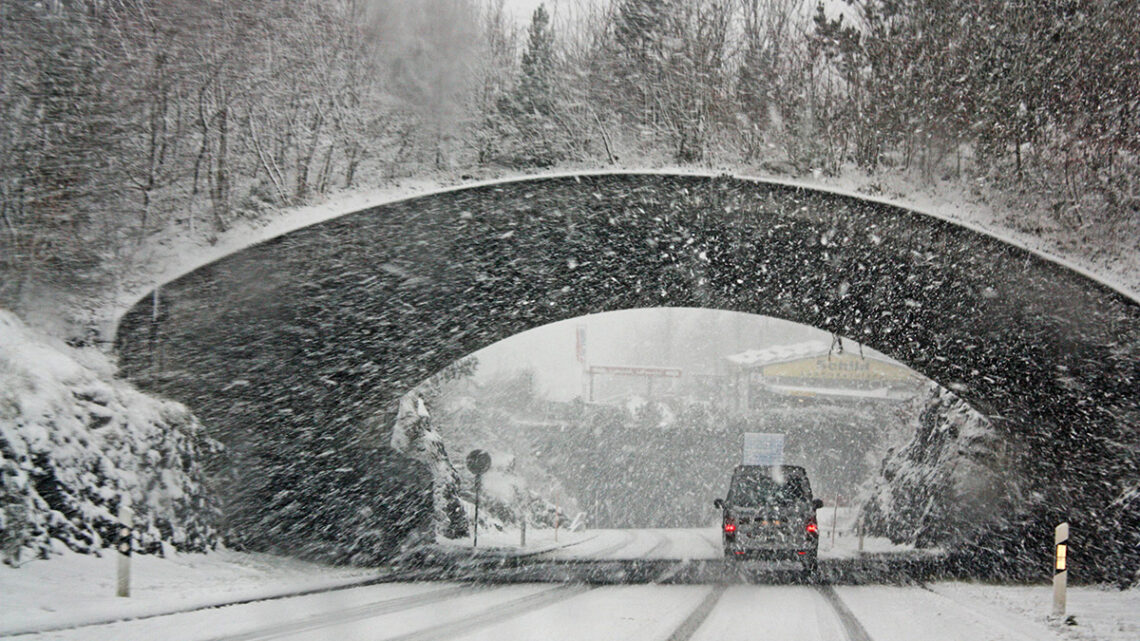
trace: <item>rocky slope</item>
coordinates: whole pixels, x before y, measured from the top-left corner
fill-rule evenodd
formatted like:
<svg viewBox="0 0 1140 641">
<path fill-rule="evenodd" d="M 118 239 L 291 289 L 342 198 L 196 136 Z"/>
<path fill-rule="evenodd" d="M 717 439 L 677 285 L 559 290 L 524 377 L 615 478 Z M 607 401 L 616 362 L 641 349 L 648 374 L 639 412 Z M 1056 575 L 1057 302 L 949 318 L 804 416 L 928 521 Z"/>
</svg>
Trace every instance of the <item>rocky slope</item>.
<svg viewBox="0 0 1140 641">
<path fill-rule="evenodd" d="M 135 512 L 136 550 L 146 553 L 161 552 L 168 546 L 181 551 L 203 551 L 216 545 L 216 510 L 204 471 L 204 457 L 219 452 L 219 446 L 206 436 L 200 423 L 183 405 L 147 395 L 115 377 L 112 364 L 97 351 L 72 349 L 29 328 L 12 314 L 0 309 L 0 556 L 12 566 L 34 557 L 45 558 L 64 547 L 81 553 L 96 553 L 115 542 L 118 509 L 125 499 Z"/>
</svg>

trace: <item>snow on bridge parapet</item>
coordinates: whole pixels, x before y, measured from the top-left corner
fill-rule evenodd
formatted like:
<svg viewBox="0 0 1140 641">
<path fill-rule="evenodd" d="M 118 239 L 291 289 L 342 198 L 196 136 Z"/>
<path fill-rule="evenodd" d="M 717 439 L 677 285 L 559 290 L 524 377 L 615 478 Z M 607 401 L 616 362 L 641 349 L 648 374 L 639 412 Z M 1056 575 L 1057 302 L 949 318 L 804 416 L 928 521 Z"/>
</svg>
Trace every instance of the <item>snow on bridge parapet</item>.
<svg viewBox="0 0 1140 641">
<path fill-rule="evenodd" d="M 890 199 L 863 193 L 853 188 L 832 184 L 824 180 L 793 180 L 780 177 L 673 167 L 661 168 L 589 169 L 517 175 L 449 184 L 442 178 L 410 180 L 387 187 L 346 193 L 319 204 L 282 209 L 271 219 L 252 220 L 235 226 L 231 231 L 205 245 L 200 238 L 168 237 L 153 248 L 156 256 L 151 272 L 126 279 L 128 283 L 101 313 L 105 339 L 114 336 L 120 319 L 138 300 L 155 288 L 229 255 L 287 233 L 362 210 L 415 198 L 502 184 L 558 178 L 615 175 L 673 175 L 714 178 L 721 177 L 807 189 L 901 208 L 952 223 L 1020 248 L 1079 273 L 1139 303 L 1140 292 L 1137 281 L 1125 282 L 1078 255 L 1060 256 L 1043 248 L 1045 239 L 1003 228 L 996 220 L 992 211 L 962 202 L 936 202 L 923 198 Z M 1140 263 L 1133 261 L 1132 265 L 1123 265 L 1121 273 L 1140 273 Z"/>
</svg>

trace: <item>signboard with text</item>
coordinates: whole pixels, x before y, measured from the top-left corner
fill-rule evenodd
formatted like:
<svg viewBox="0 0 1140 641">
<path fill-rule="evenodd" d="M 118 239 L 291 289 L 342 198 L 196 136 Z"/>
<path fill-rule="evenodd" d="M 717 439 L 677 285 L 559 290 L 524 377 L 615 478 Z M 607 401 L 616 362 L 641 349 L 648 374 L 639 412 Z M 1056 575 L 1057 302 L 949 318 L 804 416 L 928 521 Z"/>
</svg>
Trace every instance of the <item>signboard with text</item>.
<svg viewBox="0 0 1140 641">
<path fill-rule="evenodd" d="M 680 378 L 682 374 L 682 370 L 678 368 L 655 367 L 615 366 L 598 365 L 589 367 L 589 374 L 603 374 L 625 376 L 659 377 L 672 378 Z"/>
<path fill-rule="evenodd" d="M 783 465 L 784 434 L 766 433 L 744 433 L 742 464 L 747 465 Z"/>
</svg>

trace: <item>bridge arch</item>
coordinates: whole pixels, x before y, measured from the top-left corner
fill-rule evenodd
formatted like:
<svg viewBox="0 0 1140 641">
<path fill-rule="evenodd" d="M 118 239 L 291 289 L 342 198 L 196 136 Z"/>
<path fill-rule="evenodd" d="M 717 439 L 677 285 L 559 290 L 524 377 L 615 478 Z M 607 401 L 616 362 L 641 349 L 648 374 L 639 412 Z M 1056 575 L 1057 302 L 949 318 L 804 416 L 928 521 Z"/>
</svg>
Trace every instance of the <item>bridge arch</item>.
<svg viewBox="0 0 1140 641">
<path fill-rule="evenodd" d="M 280 430 L 321 441 L 312 431 L 326 430 L 332 441 L 361 442 L 358 426 L 393 417 L 397 397 L 446 365 L 503 338 L 559 320 L 617 309 L 682 306 L 731 310 L 781 318 L 851 337 L 953 390 L 1010 435 L 1041 453 L 1031 472 L 1072 478 L 1090 475 L 1073 457 L 1096 457 L 1117 468 L 1135 463 L 1136 451 L 1114 451 L 1108 442 L 1135 440 L 1140 413 L 1140 305 L 1128 296 L 1059 263 L 967 227 L 892 205 L 795 186 L 729 177 L 633 173 L 562 176 L 497 183 L 425 195 L 348 214 L 249 247 L 163 285 L 157 297 L 147 296 L 123 317 L 115 340 L 125 375 L 182 401 L 224 434 Z"/>
</svg>

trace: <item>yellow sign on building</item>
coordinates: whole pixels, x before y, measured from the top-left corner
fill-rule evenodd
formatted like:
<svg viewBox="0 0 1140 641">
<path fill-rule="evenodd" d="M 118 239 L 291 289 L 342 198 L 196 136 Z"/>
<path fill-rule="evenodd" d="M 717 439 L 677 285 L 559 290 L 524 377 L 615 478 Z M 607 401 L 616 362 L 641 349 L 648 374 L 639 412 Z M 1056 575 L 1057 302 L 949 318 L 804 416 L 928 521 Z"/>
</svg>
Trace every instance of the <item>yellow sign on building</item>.
<svg viewBox="0 0 1140 641">
<path fill-rule="evenodd" d="M 914 373 L 907 368 L 874 358 L 867 358 L 847 352 L 836 354 L 824 355 L 768 365 L 761 368 L 758 374 L 767 379 L 796 379 L 802 381 L 816 381 L 829 384 L 841 384 L 845 382 L 861 383 L 876 382 L 886 384 L 912 381 L 915 377 Z"/>
</svg>

